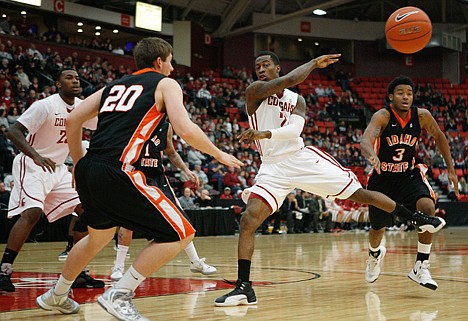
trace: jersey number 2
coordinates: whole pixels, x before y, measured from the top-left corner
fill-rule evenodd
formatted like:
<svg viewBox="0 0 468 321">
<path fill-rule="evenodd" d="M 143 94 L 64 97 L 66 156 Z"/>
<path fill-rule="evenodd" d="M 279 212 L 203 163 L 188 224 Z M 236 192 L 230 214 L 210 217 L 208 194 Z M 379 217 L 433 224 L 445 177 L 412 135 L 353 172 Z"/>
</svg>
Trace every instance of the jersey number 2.
<svg viewBox="0 0 468 321">
<path fill-rule="evenodd" d="M 122 85 L 114 85 L 110 90 L 108 96 L 104 102 L 100 112 L 108 112 L 117 111 L 126 112 L 132 108 L 136 100 L 141 94 L 143 91 L 143 86 L 139 85 L 133 85 L 127 88 L 126 86 Z"/>
</svg>

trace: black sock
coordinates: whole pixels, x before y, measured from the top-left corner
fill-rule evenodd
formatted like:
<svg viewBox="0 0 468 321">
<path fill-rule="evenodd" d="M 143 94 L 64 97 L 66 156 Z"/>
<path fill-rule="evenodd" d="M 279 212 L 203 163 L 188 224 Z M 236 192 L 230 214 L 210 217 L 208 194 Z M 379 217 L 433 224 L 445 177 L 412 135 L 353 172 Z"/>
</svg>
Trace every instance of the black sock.
<svg viewBox="0 0 468 321">
<path fill-rule="evenodd" d="M 68 238 L 67 249 L 71 249 L 73 247 L 74 243 L 74 237 L 69 235 Z"/>
<path fill-rule="evenodd" d="M 381 252 L 380 249 L 379 250 L 375 252 L 370 250 L 369 251 L 369 255 L 375 258 L 379 258 L 377 257 L 379 256 Z"/>
<path fill-rule="evenodd" d="M 391 214 L 401 217 L 406 219 L 411 220 L 412 216 L 413 213 L 405 207 L 399 204 L 396 204 L 396 206 L 394 210 Z"/>
<path fill-rule="evenodd" d="M 245 282 L 250 281 L 250 273 L 251 261 L 249 260 L 244 260 L 240 259 L 239 261 L 238 259 L 238 278 Z"/>
<path fill-rule="evenodd" d="M 8 248 L 6 248 L 4 252 L 4 254 L 2 259 L 1 264 L 6 263 L 13 264 L 18 254 L 19 253 Z"/>
<path fill-rule="evenodd" d="M 417 261 L 421 261 L 422 262 L 426 260 L 429 260 L 429 255 L 431 254 L 427 253 L 423 253 L 419 252 L 417 254 Z"/>
</svg>

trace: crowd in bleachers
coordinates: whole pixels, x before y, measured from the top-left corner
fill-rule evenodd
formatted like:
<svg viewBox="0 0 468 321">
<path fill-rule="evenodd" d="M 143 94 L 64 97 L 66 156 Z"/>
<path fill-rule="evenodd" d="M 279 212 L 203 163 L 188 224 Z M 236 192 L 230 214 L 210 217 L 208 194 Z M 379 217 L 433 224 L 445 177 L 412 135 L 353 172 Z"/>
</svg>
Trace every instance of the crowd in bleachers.
<svg viewBox="0 0 468 321">
<path fill-rule="evenodd" d="M 246 88 L 254 79 L 252 72 L 246 69 L 227 66 L 222 70 L 205 69 L 200 75 L 187 74 L 177 80 L 183 88 L 186 107 L 193 121 L 203 129 L 211 140 L 222 150 L 233 154 L 244 162 L 245 166 L 239 171 L 225 167 L 201 153 L 194 150 L 178 137 L 174 138 L 174 146 L 191 168 L 198 171 L 201 184 L 198 188 L 167 162 L 167 172 L 179 196 L 185 187 L 189 187 L 193 197 L 200 197 L 202 190 L 208 190 L 212 197 L 237 198 L 243 189 L 252 185 L 260 164 L 260 158 L 254 146 L 239 143 L 235 136 L 248 126 L 244 93 Z M 385 102 L 386 78 L 365 79 L 361 78 L 352 79 L 350 75 L 339 72 L 331 79 L 314 73 L 302 84 L 293 89 L 305 97 L 308 108 L 306 123 L 303 135 L 306 145 L 314 145 L 331 154 L 345 166 L 352 168 L 364 186 L 369 166 L 360 152 L 359 144 L 365 124 L 365 115 L 368 110 L 381 108 Z M 34 102 L 57 92 L 52 80 L 57 71 L 64 67 L 73 67 L 80 73 L 83 98 L 117 78 L 133 71 L 126 66 L 114 66 L 100 57 L 88 55 L 81 57 L 76 54 L 62 57 L 60 53 L 49 48 L 44 53 L 37 50 L 34 45 L 25 49 L 8 39 L 0 42 L 0 161 L 0 181 L 11 171 L 11 162 L 17 150 L 2 133 Z M 460 192 L 467 195 L 466 178 L 468 174 L 468 148 L 466 95 L 468 91 L 468 84 L 452 94 L 439 89 L 440 83 L 443 89 L 445 82 L 416 80 L 415 102 L 424 108 L 430 109 L 448 138 L 460 182 Z M 423 133 L 419 144 L 418 159 L 434 168 L 430 173 L 434 180 L 452 200 L 457 200 L 444 179 L 446 172 L 444 160 L 435 148 L 435 142 Z M 83 131 L 83 139 L 89 139 L 91 131 Z M 373 100 L 378 96 L 381 101 L 377 104 Z"/>
</svg>

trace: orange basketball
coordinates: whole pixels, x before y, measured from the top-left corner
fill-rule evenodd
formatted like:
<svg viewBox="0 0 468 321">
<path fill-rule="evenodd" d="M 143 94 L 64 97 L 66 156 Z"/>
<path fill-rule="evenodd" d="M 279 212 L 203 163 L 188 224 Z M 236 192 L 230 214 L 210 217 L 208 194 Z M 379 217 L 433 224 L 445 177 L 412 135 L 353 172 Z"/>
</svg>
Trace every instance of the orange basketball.
<svg viewBox="0 0 468 321">
<path fill-rule="evenodd" d="M 393 12 L 387 20 L 385 27 L 385 32 L 386 38 L 391 47 L 397 51 L 402 53 L 409 54 L 417 52 L 425 47 L 430 40 L 432 35 L 432 24 L 427 14 L 422 10 L 416 7 L 408 6 L 399 9 Z"/>
</svg>

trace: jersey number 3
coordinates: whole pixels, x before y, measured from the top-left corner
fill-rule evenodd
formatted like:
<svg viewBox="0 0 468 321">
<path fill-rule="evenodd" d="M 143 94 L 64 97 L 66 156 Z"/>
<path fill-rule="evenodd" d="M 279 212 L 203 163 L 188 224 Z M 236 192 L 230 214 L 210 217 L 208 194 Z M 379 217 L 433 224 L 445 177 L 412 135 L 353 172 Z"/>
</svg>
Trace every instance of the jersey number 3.
<svg viewBox="0 0 468 321">
<path fill-rule="evenodd" d="M 136 99 L 140 96 L 143 91 L 143 86 L 139 85 L 133 85 L 127 88 L 126 86 L 122 85 L 114 85 L 110 90 L 108 96 L 104 102 L 100 111 L 101 112 L 109 112 L 116 111 L 125 112 L 133 108 Z"/>
</svg>

